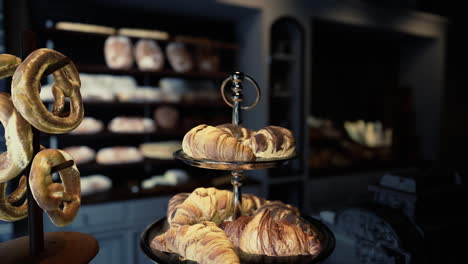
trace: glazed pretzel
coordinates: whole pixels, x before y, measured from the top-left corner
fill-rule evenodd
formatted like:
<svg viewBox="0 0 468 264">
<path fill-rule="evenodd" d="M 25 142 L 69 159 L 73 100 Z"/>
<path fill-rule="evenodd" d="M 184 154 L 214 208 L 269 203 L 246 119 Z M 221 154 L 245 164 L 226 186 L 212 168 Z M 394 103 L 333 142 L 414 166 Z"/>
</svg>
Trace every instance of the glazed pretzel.
<svg viewBox="0 0 468 264">
<path fill-rule="evenodd" d="M 75 165 L 58 171 L 63 184 L 53 182 L 51 174 L 51 171 L 54 166 L 60 165 L 72 159 L 70 155 L 62 150 L 54 149 L 47 149 L 39 152 L 35 157 L 32 164 L 29 178 L 29 182 L 32 193 L 39 206 L 46 212 L 53 223 L 57 226 L 65 226 L 72 222 L 78 212 L 81 201 L 80 178 L 80 173 Z"/>
<path fill-rule="evenodd" d="M 7 151 L 0 154 L 0 183 L 4 183 L 18 176 L 27 166 L 32 158 L 33 151 L 32 142 L 32 131 L 30 126 L 15 109 L 12 102 L 9 94 L 0 92 L 0 121 L 4 127 Z"/>
<path fill-rule="evenodd" d="M 7 198 L 6 193 L 8 182 L 0 183 L 0 220 L 11 222 L 19 220 L 24 218 L 28 215 L 28 211 L 27 200 L 25 200 L 23 204 L 19 206 L 12 205 L 22 199 L 25 194 L 27 190 L 27 185 L 26 187 L 27 180 L 26 176 L 22 176 L 18 185 L 17 189 Z"/>
<path fill-rule="evenodd" d="M 81 95 L 79 90 L 81 85 L 79 74 L 74 64 L 64 55 L 56 51 L 48 49 L 38 49 L 30 54 L 16 70 L 13 76 L 12 89 L 12 96 L 13 102 L 16 108 L 27 121 L 32 125 L 43 132 L 56 134 L 69 132 L 78 126 L 82 120 L 84 115 L 83 105 Z M 40 99 L 40 82 L 41 78 L 53 72 L 54 82 L 52 89 L 55 100 L 53 113 L 49 112 Z M 66 116 L 62 116 L 62 112 L 65 104 L 65 97 L 70 98 L 70 113 Z"/>
</svg>

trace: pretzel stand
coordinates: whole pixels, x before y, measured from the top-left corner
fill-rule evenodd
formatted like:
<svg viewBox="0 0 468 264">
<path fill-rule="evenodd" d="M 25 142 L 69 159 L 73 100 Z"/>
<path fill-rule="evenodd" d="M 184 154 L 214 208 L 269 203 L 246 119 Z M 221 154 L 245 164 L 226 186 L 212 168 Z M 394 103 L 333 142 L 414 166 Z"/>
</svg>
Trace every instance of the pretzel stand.
<svg viewBox="0 0 468 264">
<path fill-rule="evenodd" d="M 43 211 L 38 205 L 32 194 L 28 181 L 27 188 L 28 210 L 28 231 L 29 235 L 5 242 L 0 244 L 1 264 L 26 263 L 39 263 L 56 264 L 54 263 L 83 264 L 88 263 L 97 255 L 99 248 L 97 240 L 93 236 L 78 232 L 48 232 L 44 233 L 43 226 Z M 23 32 L 22 47 L 22 56 L 24 60 L 36 47 L 36 37 L 34 33 L 30 31 Z M 32 161 L 36 155 L 40 150 L 40 131 L 32 126 L 33 138 L 33 155 L 30 163 L 24 171 L 22 175 L 29 177 L 31 168 Z M 52 173 L 56 172 L 74 165 L 73 159 L 52 168 Z M 69 63 L 61 65 L 57 65 L 52 71 L 47 72 L 47 75 Z"/>
</svg>

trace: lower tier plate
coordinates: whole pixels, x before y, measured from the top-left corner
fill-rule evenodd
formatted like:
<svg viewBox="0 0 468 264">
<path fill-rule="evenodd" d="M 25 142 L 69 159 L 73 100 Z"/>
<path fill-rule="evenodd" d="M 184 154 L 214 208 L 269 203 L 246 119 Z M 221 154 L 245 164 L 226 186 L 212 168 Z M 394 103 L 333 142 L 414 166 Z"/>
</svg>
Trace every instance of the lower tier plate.
<svg viewBox="0 0 468 264">
<path fill-rule="evenodd" d="M 271 264 L 296 263 L 300 264 L 319 263 L 329 257 L 335 248 L 335 237 L 328 227 L 318 220 L 307 216 L 302 216 L 311 226 L 317 232 L 322 245 L 322 251 L 316 256 L 300 256 L 280 257 L 276 257 L 243 253 L 244 252 L 238 253 L 241 261 L 241 263 L 254 264 Z M 169 227 L 166 216 L 149 225 L 145 229 L 141 234 L 140 239 L 140 246 L 145 255 L 155 263 L 162 264 L 194 264 L 197 262 L 186 260 L 180 260 L 180 255 L 173 253 L 168 253 L 153 249 L 150 245 L 153 238 L 165 232 Z"/>
</svg>

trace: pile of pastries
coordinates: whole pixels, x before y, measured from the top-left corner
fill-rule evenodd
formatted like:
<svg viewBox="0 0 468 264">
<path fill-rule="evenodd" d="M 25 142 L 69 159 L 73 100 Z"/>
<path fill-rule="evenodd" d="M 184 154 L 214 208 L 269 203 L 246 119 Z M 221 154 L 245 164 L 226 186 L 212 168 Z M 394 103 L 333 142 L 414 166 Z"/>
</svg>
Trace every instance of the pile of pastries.
<svg viewBox="0 0 468 264">
<path fill-rule="evenodd" d="M 7 151 L 0 154 L 0 220 L 9 221 L 16 221 L 27 217 L 28 210 L 26 194 L 28 180 L 32 195 L 38 206 L 44 210 L 55 225 L 62 226 L 70 224 L 78 213 L 81 202 L 80 173 L 75 165 L 65 168 L 60 166 L 73 160 L 70 154 L 60 149 L 46 149 L 42 146 L 36 155 L 33 146 L 33 127 L 40 131 L 47 133 L 59 134 L 69 132 L 77 127 L 83 119 L 84 113 L 80 90 L 81 85 L 78 72 L 74 64 L 67 57 L 60 53 L 49 49 L 38 49 L 30 54 L 23 62 L 17 57 L 7 54 L 0 54 L 0 78 L 12 76 L 11 94 L 0 92 L 0 120 L 4 127 Z M 49 111 L 40 99 L 40 81 L 52 68 L 54 81 L 52 88 L 55 100 L 52 111 Z M 22 175 L 15 191 L 7 195 L 7 186 L 11 180 L 21 175 L 30 164 L 29 177 Z M 58 170 L 62 183 L 53 183 L 52 174 L 54 169 Z M 65 104 L 67 97 L 70 102 L 70 113 L 65 113 Z M 16 204 L 24 199 L 21 205 Z"/>
<path fill-rule="evenodd" d="M 167 218 L 169 227 L 167 231 L 153 238 L 150 245 L 153 249 L 165 252 L 176 253 L 186 259 L 195 261 L 202 264 L 220 263 L 233 264 L 240 263 L 239 254 L 243 252 L 256 255 L 279 256 L 318 255 L 322 247 L 318 235 L 310 225 L 301 217 L 298 209 L 290 205 L 277 201 L 269 201 L 251 194 L 246 194 L 242 196 L 241 216 L 233 221 L 228 220 L 234 213 L 233 199 L 235 195 L 230 191 L 213 188 L 197 188 L 191 193 L 180 193 L 172 197 L 168 203 Z"/>
</svg>

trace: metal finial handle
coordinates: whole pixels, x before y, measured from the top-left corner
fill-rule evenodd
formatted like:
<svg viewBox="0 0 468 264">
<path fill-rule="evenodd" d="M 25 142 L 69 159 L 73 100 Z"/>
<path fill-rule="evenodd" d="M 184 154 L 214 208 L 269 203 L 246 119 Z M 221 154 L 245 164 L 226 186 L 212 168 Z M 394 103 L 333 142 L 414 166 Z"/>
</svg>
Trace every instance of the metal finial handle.
<svg viewBox="0 0 468 264">
<path fill-rule="evenodd" d="M 243 101 L 242 92 L 243 89 L 242 84 L 243 79 L 245 79 L 252 83 L 256 90 L 256 96 L 255 100 L 251 105 L 247 106 L 241 106 L 240 108 L 243 110 L 247 110 L 251 109 L 256 106 L 260 99 L 261 95 L 260 89 L 258 85 L 254 79 L 249 76 L 244 74 L 241 72 L 234 72 L 231 76 L 227 78 L 222 82 L 221 89 L 221 94 L 223 99 L 230 107 L 234 107 L 233 103 L 230 102 L 225 95 L 225 87 L 229 81 L 233 82 L 233 85 L 231 89 L 233 93 L 232 100 L 234 102 L 239 102 Z"/>
</svg>

